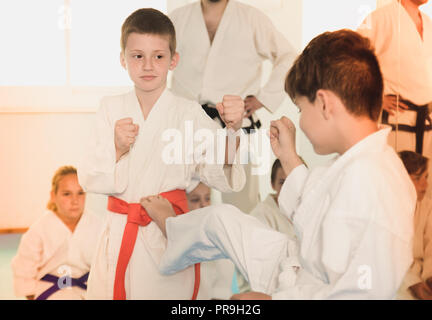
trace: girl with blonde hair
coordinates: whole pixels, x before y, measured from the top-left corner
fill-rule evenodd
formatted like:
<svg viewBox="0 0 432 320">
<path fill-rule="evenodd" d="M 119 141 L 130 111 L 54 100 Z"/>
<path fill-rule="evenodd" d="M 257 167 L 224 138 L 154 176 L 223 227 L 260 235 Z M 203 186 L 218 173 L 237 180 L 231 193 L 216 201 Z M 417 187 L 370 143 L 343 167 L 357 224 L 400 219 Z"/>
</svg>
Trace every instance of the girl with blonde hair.
<svg viewBox="0 0 432 320">
<path fill-rule="evenodd" d="M 46 212 L 34 223 L 22 237 L 17 253 L 12 262 L 14 282 L 14 288 L 16 296 L 39 300 L 52 299 L 70 300 L 83 299 L 86 291 L 86 283 L 100 223 L 98 217 L 84 212 L 86 194 L 78 182 L 76 169 L 71 166 L 63 166 L 56 171 L 52 179 L 52 186 Z"/>
</svg>

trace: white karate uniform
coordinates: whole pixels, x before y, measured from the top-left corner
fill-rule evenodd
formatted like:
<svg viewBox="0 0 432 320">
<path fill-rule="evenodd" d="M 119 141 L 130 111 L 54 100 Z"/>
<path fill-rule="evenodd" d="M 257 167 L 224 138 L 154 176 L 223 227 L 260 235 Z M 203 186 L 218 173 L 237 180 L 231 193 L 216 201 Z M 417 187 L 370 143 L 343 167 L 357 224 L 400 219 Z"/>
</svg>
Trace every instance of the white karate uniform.
<svg viewBox="0 0 432 320">
<path fill-rule="evenodd" d="M 415 23 L 401 4 L 396 0 L 378 9 L 370 14 L 358 29 L 359 33 L 370 39 L 378 59 L 384 80 L 384 94 L 399 94 L 402 99 L 406 99 L 419 106 L 427 104 L 432 102 L 432 21 L 425 13 L 421 13 L 423 24 L 423 40 L 418 32 Z M 416 142 L 414 133 L 402 131 L 398 131 L 397 138 L 397 145 L 394 131 L 389 136 L 389 143 L 399 151 L 406 150 L 415 151 Z M 405 124 L 415 126 L 417 112 L 409 110 L 388 118 L 389 123 Z M 426 131 L 424 136 L 423 149 L 423 155 L 432 157 L 432 136 L 431 131 Z"/>
<path fill-rule="evenodd" d="M 287 235 L 289 239 L 295 242 L 296 238 L 295 232 L 293 224 L 280 210 L 278 205 L 274 199 L 273 195 L 269 194 L 264 201 L 260 202 L 250 213 L 251 216 L 256 217 L 259 221 L 268 226 L 274 230 L 278 231 Z M 250 291 L 250 287 L 248 283 L 240 273 L 237 273 L 237 280 L 239 292 L 245 292 Z"/>
<path fill-rule="evenodd" d="M 408 288 L 411 286 L 421 282 L 425 282 L 428 278 L 432 277 L 432 201 L 428 198 L 424 198 L 422 201 L 417 203 L 414 219 L 414 248 L 413 253 L 414 257 L 414 261 L 407 273 L 405 277 L 402 285 L 398 293 L 398 299 L 415 299 Z"/>
<path fill-rule="evenodd" d="M 292 63 L 297 56 L 297 52 L 282 34 L 276 30 L 269 18 L 257 9 L 234 0 L 230 0 L 226 7 L 212 43 L 210 41 L 201 8 L 200 1 L 178 8 L 171 13 L 170 17 L 176 29 L 177 49 L 180 55 L 180 60 L 172 75 L 172 89 L 175 93 L 203 104 L 209 102 L 215 104 L 221 101 L 224 95 L 229 94 L 239 95 L 244 98 L 248 95 L 255 95 L 269 111 L 274 112 L 286 97 L 284 90 L 284 79 Z M 268 58 L 273 64 L 273 70 L 267 83 L 261 89 L 261 78 L 262 62 Z"/>
<path fill-rule="evenodd" d="M 234 0 L 230 0 L 227 4 L 213 40 L 211 44 L 201 8 L 200 1 L 178 8 L 171 13 L 170 17 L 176 29 L 177 49 L 180 55 L 179 63 L 172 73 L 172 89 L 175 93 L 203 104 L 208 103 L 214 105 L 222 100 L 223 96 L 227 94 L 238 95 L 245 99 L 247 95 L 255 95 L 263 104 L 268 111 L 275 112 L 286 97 L 284 90 L 284 80 L 287 73 L 298 53 L 288 41 L 273 25 L 270 19 L 258 9 Z M 251 174 L 251 168 L 249 163 L 245 167 L 247 179 L 245 187 L 238 193 L 222 194 L 223 203 L 230 203 L 238 207 L 245 212 L 250 212 L 260 201 L 258 176 Z M 271 61 L 273 68 L 269 78 L 265 85 L 261 87 L 262 79 L 262 64 L 266 59 Z M 243 126 L 250 126 L 249 120 L 245 118 Z"/>
<path fill-rule="evenodd" d="M 255 217 L 263 223 L 267 225 L 271 228 L 275 230 L 283 233 L 287 235 L 290 239 L 294 240 L 296 239 L 294 227 L 292 223 L 280 210 L 278 205 L 274 199 L 272 195 L 269 194 L 265 200 L 257 205 L 250 213 L 250 215 Z"/>
<path fill-rule="evenodd" d="M 418 105 L 423 105 L 432 101 L 432 21 L 425 13 L 421 12 L 423 23 L 423 40 L 421 39 L 414 22 L 405 9 L 398 1 L 392 1 L 391 3 L 376 10 L 369 15 L 358 29 L 359 33 L 370 39 L 379 61 L 385 84 L 384 94 L 395 94 L 399 93 L 402 97 Z"/>
<path fill-rule="evenodd" d="M 192 178 L 198 178 L 209 186 L 225 192 L 240 190 L 245 182 L 244 172 L 241 165 L 224 166 L 224 164 L 209 164 L 192 161 L 188 165 L 184 162 L 195 159 L 189 157 L 195 150 L 196 154 L 209 154 L 210 147 L 202 147 L 201 142 L 190 140 L 197 131 L 206 129 L 215 136 L 216 124 L 205 113 L 198 103 L 175 96 L 166 88 L 144 121 L 135 90 L 123 95 L 104 98 L 97 115 L 95 144 L 81 163 L 78 169 L 79 182 L 86 191 L 111 195 L 130 203 L 138 203 L 142 197 L 153 195 L 178 189 L 186 189 L 191 183 Z M 193 291 L 195 274 L 193 267 L 168 277 L 159 274 L 157 267 L 161 256 L 164 252 L 166 239 L 155 224 L 152 222 L 145 227 L 139 226 L 138 234 L 133 252 L 126 271 L 125 286 L 127 299 L 191 299 Z M 107 222 L 99 242 L 96 255 L 89 278 L 87 295 L 88 299 L 112 299 L 116 266 L 123 234 L 128 216 L 107 211 Z M 139 127 L 139 133 L 130 151 L 116 163 L 116 155 L 114 141 L 114 126 L 116 121 L 130 116 Z M 167 133 L 171 133 L 179 144 L 178 149 L 183 156 L 178 163 L 167 163 L 167 154 L 171 154 L 172 138 L 162 141 Z M 193 125 L 193 132 L 188 132 L 188 123 Z M 197 151 L 201 145 L 201 152 Z M 204 287 L 200 292 L 204 294 Z"/>
<path fill-rule="evenodd" d="M 101 219 L 97 216 L 88 212 L 83 214 L 73 233 L 52 211 L 46 211 L 28 230 L 22 237 L 17 254 L 12 261 L 15 295 L 19 297 L 33 295 L 37 297 L 53 285 L 53 283 L 39 280 L 47 274 L 59 277 L 69 276 L 73 278 L 79 278 L 89 272 L 96 245 L 101 224 Z M 84 299 L 85 291 L 79 287 L 74 286 L 57 291 L 47 299 L 62 300 Z"/>
<path fill-rule="evenodd" d="M 413 215 L 416 199 L 415 189 L 401 161 L 386 141 L 390 129 L 386 128 L 368 136 L 326 166 L 309 171 L 303 164 L 294 169 L 286 179 L 279 197 L 280 209 L 293 220 L 300 247 L 298 261 L 293 254 L 288 237 L 267 227 L 254 218 L 243 214 L 230 205 L 213 206 L 197 210 L 184 217 L 168 218 L 166 222 L 168 246 L 160 265 L 161 273 L 173 273 L 197 261 L 229 256 L 244 276 L 249 280 L 252 290 L 271 294 L 273 299 L 393 299 L 412 260 Z M 190 232 L 184 237 L 186 230 L 200 230 L 200 232 Z"/>
<path fill-rule="evenodd" d="M 234 273 L 235 268 L 233 263 L 228 259 L 220 259 L 216 260 L 210 261 L 205 261 L 201 263 L 201 278 L 202 284 L 208 288 L 209 299 L 214 299 L 225 300 L 229 299 L 233 295 L 232 288 L 232 284 Z"/>
</svg>

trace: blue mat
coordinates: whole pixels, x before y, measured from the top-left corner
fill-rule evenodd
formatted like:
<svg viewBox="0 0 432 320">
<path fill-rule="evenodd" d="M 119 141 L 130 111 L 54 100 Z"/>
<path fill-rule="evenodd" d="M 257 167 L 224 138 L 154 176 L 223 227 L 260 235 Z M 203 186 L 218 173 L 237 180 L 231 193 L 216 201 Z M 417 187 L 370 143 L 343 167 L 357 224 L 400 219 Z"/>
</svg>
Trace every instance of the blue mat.
<svg viewBox="0 0 432 320">
<path fill-rule="evenodd" d="M 17 299 L 13 293 L 13 286 L 11 264 L 11 259 L 15 256 L 22 234 L 0 234 L 0 300 L 4 300 Z"/>
</svg>

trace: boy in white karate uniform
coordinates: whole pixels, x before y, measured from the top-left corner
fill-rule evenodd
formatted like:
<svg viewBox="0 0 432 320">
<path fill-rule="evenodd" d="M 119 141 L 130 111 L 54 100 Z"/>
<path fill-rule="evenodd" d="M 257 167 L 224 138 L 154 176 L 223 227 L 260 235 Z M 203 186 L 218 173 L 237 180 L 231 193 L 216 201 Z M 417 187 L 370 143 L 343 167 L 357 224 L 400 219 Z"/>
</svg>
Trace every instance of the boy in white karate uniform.
<svg viewBox="0 0 432 320">
<path fill-rule="evenodd" d="M 178 214 L 187 212 L 186 188 L 194 176 L 222 192 L 239 191 L 244 185 L 244 172 L 241 166 L 232 162 L 236 152 L 225 152 L 230 145 L 235 149 L 239 142 L 238 136 L 236 146 L 228 142 L 222 150 L 222 162 L 213 149 L 215 142 L 198 144 L 197 137 L 217 136 L 217 127 L 196 102 L 174 96 L 166 87 L 167 73 L 176 67 L 180 55 L 175 52 L 176 44 L 174 27 L 167 16 L 155 9 L 140 9 L 131 14 L 123 24 L 121 42 L 121 64 L 127 70 L 134 85 L 134 90 L 124 95 L 110 97 L 103 100 L 97 115 L 96 142 L 79 167 L 79 179 L 86 191 L 109 195 L 107 221 L 98 245 L 96 257 L 89 276 L 88 299 L 196 299 L 200 293 L 199 286 L 199 265 L 170 276 L 160 275 L 157 268 L 165 247 L 166 241 L 158 228 L 153 223 L 139 203 L 141 198 L 149 195 L 160 194 L 173 203 Z M 235 131 L 240 129 L 244 106 L 242 98 L 234 96 L 224 96 L 222 103 L 218 103 L 217 107 L 227 126 Z M 230 137 L 222 136 L 223 142 Z"/>
<path fill-rule="evenodd" d="M 35 299 L 40 300 L 53 299 L 70 300 L 83 299 L 85 295 L 87 278 L 95 248 L 101 222 L 99 217 L 84 211 L 85 194 L 78 182 L 76 168 L 65 166 L 58 169 L 52 180 L 52 190 L 47 212 L 35 222 L 23 236 L 20 243 L 17 254 L 12 261 L 15 293 L 18 297 L 24 296 L 28 299 Z"/>
<path fill-rule="evenodd" d="M 379 129 L 377 122 L 381 109 L 383 84 L 378 62 L 367 39 L 349 29 L 320 34 L 308 44 L 291 69 L 284 87 L 301 112 L 300 126 L 318 154 L 338 153 L 337 157 L 326 166 L 308 170 L 296 153 L 294 124 L 286 118 L 273 122 L 270 135 L 273 151 L 280 160 L 287 176 L 279 197 L 279 204 L 282 211 L 294 224 L 300 248 L 297 258 L 291 241 L 283 234 L 270 229 L 254 218 L 243 214 L 230 205 L 213 206 L 197 210 L 185 216 L 174 217 L 169 203 L 157 197 L 148 198 L 144 204 L 153 219 L 167 236 L 168 244 L 159 268 L 163 274 L 170 274 L 197 262 L 228 256 L 249 282 L 253 291 L 234 296 L 239 299 L 390 299 L 394 297 L 412 261 L 413 216 L 416 199 L 415 189 L 399 157 L 387 143 L 388 128 Z"/>
</svg>

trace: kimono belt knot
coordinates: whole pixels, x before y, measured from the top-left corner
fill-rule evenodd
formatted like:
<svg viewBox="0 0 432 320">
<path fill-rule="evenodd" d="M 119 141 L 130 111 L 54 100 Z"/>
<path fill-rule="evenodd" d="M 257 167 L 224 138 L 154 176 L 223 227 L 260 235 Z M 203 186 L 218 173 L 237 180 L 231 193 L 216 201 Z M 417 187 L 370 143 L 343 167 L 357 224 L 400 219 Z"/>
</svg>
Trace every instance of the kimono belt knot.
<svg viewBox="0 0 432 320">
<path fill-rule="evenodd" d="M 140 203 L 127 203 L 126 201 L 110 196 L 108 199 L 108 210 L 115 213 L 122 214 L 127 214 L 127 222 L 124 231 L 117 263 L 114 285 L 114 292 L 113 294 L 114 300 L 126 300 L 125 284 L 125 275 L 128 264 L 134 249 L 138 231 L 138 226 L 147 226 L 152 220 Z M 159 194 L 172 204 L 174 210 L 177 215 L 188 212 L 188 205 L 185 190 L 178 189 L 171 191 Z M 198 293 L 200 278 L 200 269 L 199 264 L 195 264 L 195 284 L 192 299 L 196 299 Z"/>
</svg>

